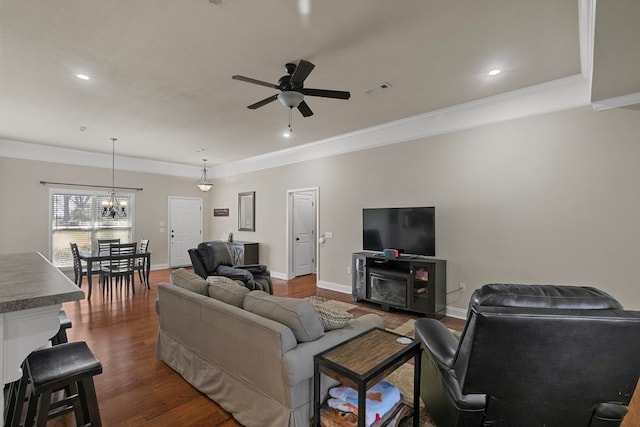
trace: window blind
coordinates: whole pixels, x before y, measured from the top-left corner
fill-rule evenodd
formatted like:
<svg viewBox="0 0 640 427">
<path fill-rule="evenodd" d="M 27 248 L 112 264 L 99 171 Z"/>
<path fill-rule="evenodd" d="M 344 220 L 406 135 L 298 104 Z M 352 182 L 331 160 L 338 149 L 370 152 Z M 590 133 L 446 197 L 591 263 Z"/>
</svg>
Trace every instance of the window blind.
<svg viewBox="0 0 640 427">
<path fill-rule="evenodd" d="M 52 263 L 58 267 L 73 267 L 73 261 L 69 243 L 72 242 L 77 244 L 80 251 L 89 251 L 96 248 L 98 239 L 119 238 L 122 243 L 130 243 L 133 238 L 133 218 L 134 196 L 128 194 L 118 195 L 118 199 L 127 203 L 127 217 L 102 218 L 102 201 L 109 201 L 109 195 L 102 193 L 83 193 L 59 191 L 55 190 L 51 194 L 51 245 Z"/>
</svg>

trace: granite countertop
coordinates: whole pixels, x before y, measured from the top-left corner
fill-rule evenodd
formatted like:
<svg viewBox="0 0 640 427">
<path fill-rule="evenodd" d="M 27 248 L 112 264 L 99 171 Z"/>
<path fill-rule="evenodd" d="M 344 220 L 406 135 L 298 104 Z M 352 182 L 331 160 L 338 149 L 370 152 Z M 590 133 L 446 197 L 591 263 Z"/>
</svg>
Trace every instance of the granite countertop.
<svg viewBox="0 0 640 427">
<path fill-rule="evenodd" d="M 86 295 L 70 279 L 54 266 L 40 253 L 8 254 L 0 255 L 0 313 L 16 311 L 58 304 L 65 302 L 84 299 Z"/>
</svg>

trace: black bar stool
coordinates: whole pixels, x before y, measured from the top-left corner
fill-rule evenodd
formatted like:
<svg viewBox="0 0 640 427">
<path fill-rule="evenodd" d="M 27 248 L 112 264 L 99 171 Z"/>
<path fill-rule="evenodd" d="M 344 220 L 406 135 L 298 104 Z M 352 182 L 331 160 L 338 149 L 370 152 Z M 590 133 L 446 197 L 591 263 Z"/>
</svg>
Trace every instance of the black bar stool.
<svg viewBox="0 0 640 427">
<path fill-rule="evenodd" d="M 46 420 L 74 410 L 77 425 L 101 426 L 98 404 L 93 380 L 93 376 L 103 373 L 101 363 L 94 357 L 85 341 L 60 344 L 52 347 L 34 351 L 27 357 L 22 382 L 30 382 L 31 388 L 27 412 L 24 427 L 30 427 L 34 425 L 41 427 L 46 426 Z M 51 403 L 52 392 L 65 389 L 66 398 Z M 50 411 L 61 407 L 65 408 L 50 414 Z"/>
<path fill-rule="evenodd" d="M 7 399 L 5 403 L 5 416 L 4 425 L 7 427 L 19 426 L 23 406 L 27 387 L 27 383 L 20 380 L 16 380 L 8 386 Z M 68 342 L 66 330 L 72 327 L 72 323 L 64 310 L 60 310 L 58 315 L 60 324 L 59 329 L 55 336 L 50 339 L 52 345 L 56 345 Z M 22 365 L 23 373 L 26 368 L 24 362 Z"/>
<path fill-rule="evenodd" d="M 59 330 L 55 336 L 51 338 L 51 344 L 55 346 L 62 343 L 67 343 L 68 341 L 67 337 L 66 330 L 72 327 L 72 323 L 66 314 L 65 310 L 60 310 L 58 315 L 60 324 Z"/>
</svg>

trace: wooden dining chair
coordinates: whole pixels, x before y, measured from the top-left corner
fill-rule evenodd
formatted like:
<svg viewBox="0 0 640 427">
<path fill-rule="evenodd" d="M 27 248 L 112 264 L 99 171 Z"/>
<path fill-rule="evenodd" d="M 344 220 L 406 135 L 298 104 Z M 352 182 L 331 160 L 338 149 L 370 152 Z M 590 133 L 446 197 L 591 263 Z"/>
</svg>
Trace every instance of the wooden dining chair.
<svg viewBox="0 0 640 427">
<path fill-rule="evenodd" d="M 120 244 L 114 243 L 109 246 L 109 251 L 110 257 L 115 256 L 130 255 L 130 257 L 119 259 L 111 259 L 102 267 L 101 272 L 102 279 L 104 285 L 103 292 L 108 280 L 109 288 L 111 295 L 113 291 L 113 279 L 116 278 L 116 285 L 122 286 L 123 280 L 128 288 L 131 283 L 132 292 L 135 293 L 134 272 L 135 274 L 134 264 L 135 256 L 137 249 L 137 243 L 130 243 Z"/>
<path fill-rule="evenodd" d="M 70 242 L 71 251 L 72 253 L 74 273 L 74 283 L 80 288 L 82 284 L 82 278 L 87 276 L 87 272 L 86 268 L 82 263 L 80 256 L 78 247 L 76 243 Z M 99 270 L 91 273 L 93 274 L 100 274 Z"/>
<path fill-rule="evenodd" d="M 136 258 L 135 260 L 134 269 L 138 271 L 139 280 L 146 285 L 147 289 L 150 289 L 149 281 L 146 274 L 146 270 L 148 259 L 146 258 Z M 139 244 L 138 253 L 148 252 L 149 241 L 148 239 L 142 239 Z"/>
<path fill-rule="evenodd" d="M 104 254 L 109 253 L 111 244 L 120 244 L 121 242 L 119 238 L 115 239 L 97 239 L 97 249 L 100 254 Z M 103 270 L 103 267 L 108 266 L 108 262 L 104 262 L 100 261 L 99 264 L 99 270 Z M 104 286 L 103 281 L 103 275 L 101 274 L 99 278 L 99 282 Z"/>
</svg>

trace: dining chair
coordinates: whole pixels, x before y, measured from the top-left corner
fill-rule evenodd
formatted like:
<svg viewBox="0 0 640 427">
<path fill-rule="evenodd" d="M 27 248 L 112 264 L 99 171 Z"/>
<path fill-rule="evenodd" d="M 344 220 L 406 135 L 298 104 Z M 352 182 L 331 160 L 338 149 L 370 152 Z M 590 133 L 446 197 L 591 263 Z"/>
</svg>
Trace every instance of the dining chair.
<svg viewBox="0 0 640 427">
<path fill-rule="evenodd" d="M 86 267 L 83 266 L 80 256 L 78 247 L 76 243 L 70 242 L 70 245 L 72 253 L 73 260 L 74 274 L 74 283 L 80 288 L 82 283 L 82 278 L 87 276 L 87 272 Z M 91 273 L 94 274 L 99 274 L 99 270 Z"/>
<path fill-rule="evenodd" d="M 121 240 L 119 238 L 115 239 L 97 239 L 98 251 L 99 254 L 105 253 L 109 253 L 111 243 L 112 244 L 120 244 Z M 100 270 L 104 267 L 109 263 L 100 261 L 98 266 Z M 100 284 L 103 284 L 103 275 L 101 273 L 99 279 Z"/>
<path fill-rule="evenodd" d="M 148 290 L 150 287 L 148 278 L 146 275 L 146 270 L 148 259 L 146 258 L 135 258 L 134 269 L 138 271 L 139 278 L 141 282 L 145 284 Z M 149 241 L 148 239 L 142 239 L 139 244 L 138 253 L 148 252 Z"/>
<path fill-rule="evenodd" d="M 132 292 L 135 293 L 134 272 L 134 256 L 137 250 L 137 243 L 125 243 L 124 244 L 114 243 L 109 246 L 109 257 L 127 255 L 132 256 L 120 259 L 109 259 L 108 264 L 103 266 L 101 270 L 101 274 L 104 287 L 103 292 L 107 284 L 107 279 L 109 284 L 109 289 L 112 295 L 113 289 L 113 279 L 116 278 L 116 284 L 122 286 L 123 281 L 126 281 L 127 288 L 131 282 Z"/>
</svg>

